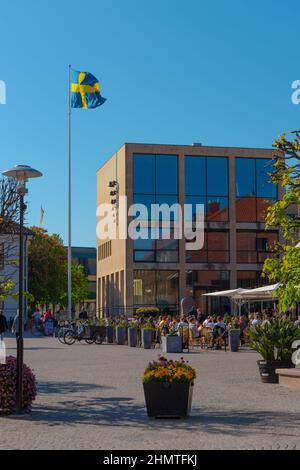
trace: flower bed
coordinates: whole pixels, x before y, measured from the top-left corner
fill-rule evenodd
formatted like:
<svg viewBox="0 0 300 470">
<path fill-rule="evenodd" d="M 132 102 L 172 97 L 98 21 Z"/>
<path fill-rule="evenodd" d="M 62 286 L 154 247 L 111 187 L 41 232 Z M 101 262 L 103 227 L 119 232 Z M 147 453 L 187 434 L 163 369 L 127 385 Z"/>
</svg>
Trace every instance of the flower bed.
<svg viewBox="0 0 300 470">
<path fill-rule="evenodd" d="M 6 364 L 0 364 L 0 413 L 5 414 L 10 414 L 14 412 L 16 408 L 16 397 L 17 375 L 17 362 L 15 357 L 9 356 L 6 360 Z M 24 364 L 23 367 L 23 410 L 28 412 L 31 410 L 31 406 L 36 396 L 36 379 L 32 370 Z"/>
</svg>

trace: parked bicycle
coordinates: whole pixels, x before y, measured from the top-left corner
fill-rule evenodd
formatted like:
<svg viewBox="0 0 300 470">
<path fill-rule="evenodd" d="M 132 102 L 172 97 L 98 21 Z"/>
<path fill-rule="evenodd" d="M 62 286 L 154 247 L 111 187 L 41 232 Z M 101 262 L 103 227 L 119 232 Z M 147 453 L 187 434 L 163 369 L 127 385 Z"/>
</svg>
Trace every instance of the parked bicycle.
<svg viewBox="0 0 300 470">
<path fill-rule="evenodd" d="M 97 331 L 97 328 L 94 329 L 88 325 L 88 321 L 86 321 L 76 327 L 76 329 L 69 329 L 65 332 L 63 337 L 65 344 L 69 345 L 73 345 L 77 341 L 84 341 L 88 344 L 102 344 L 104 337 L 101 331 Z"/>
</svg>

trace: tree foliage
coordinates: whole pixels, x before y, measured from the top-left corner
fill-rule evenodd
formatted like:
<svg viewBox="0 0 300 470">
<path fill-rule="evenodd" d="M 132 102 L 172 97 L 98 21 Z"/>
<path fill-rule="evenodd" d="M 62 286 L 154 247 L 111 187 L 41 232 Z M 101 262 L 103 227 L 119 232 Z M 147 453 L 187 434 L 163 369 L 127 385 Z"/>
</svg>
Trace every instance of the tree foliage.
<svg viewBox="0 0 300 470">
<path fill-rule="evenodd" d="M 18 204 L 17 183 L 14 179 L 8 178 L 4 178 L 0 180 L 0 221 L 1 249 L 0 256 L 1 258 L 0 263 L 7 267 L 8 263 L 12 266 L 17 264 L 11 258 L 11 254 L 14 248 L 15 241 L 14 241 L 13 237 L 18 229 L 19 215 Z M 12 280 L 11 275 L 1 274 L 0 277 L 0 300 L 4 300 L 12 294 L 15 284 Z"/>
<path fill-rule="evenodd" d="M 291 139 L 288 139 L 284 133 L 273 145 L 278 151 L 275 158 L 274 166 L 274 170 L 270 176 L 272 181 L 285 189 L 285 193 L 282 199 L 269 208 L 266 219 L 266 229 L 279 228 L 282 238 L 276 245 L 275 248 L 276 257 L 267 259 L 264 264 L 263 272 L 271 282 L 281 282 L 279 289 L 275 292 L 278 296 L 281 308 L 285 308 L 288 306 L 295 306 L 300 300 L 300 281 L 300 248 L 296 246 L 299 240 L 300 220 L 298 214 L 294 217 L 288 216 L 288 208 L 293 204 L 300 205 L 300 131 L 291 132 Z"/>
<path fill-rule="evenodd" d="M 29 287 L 29 291 L 32 295 L 36 303 L 49 304 L 61 304 L 66 305 L 68 296 L 67 291 L 68 280 L 67 269 L 67 252 L 59 235 L 55 234 L 49 235 L 45 229 L 37 227 L 32 228 L 35 234 L 29 245 L 28 256 L 28 263 L 29 267 L 28 274 L 29 279 L 28 283 Z M 87 295 L 88 286 L 88 282 L 82 266 L 72 264 L 72 301 L 74 304 L 85 299 Z"/>
</svg>

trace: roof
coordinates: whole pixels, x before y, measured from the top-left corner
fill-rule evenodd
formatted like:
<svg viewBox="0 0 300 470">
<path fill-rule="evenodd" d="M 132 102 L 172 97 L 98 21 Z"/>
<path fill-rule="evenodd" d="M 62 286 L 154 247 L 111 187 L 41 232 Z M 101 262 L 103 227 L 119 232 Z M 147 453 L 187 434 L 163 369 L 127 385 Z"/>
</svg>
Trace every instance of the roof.
<svg viewBox="0 0 300 470">
<path fill-rule="evenodd" d="M 19 228 L 20 230 L 19 224 L 15 222 L 10 220 L 11 221 L 5 221 L 4 223 L 0 221 L 0 234 L 7 235 L 19 235 Z M 24 235 L 30 236 L 34 236 L 35 234 L 32 230 L 25 226 L 24 225 L 23 231 Z"/>
</svg>

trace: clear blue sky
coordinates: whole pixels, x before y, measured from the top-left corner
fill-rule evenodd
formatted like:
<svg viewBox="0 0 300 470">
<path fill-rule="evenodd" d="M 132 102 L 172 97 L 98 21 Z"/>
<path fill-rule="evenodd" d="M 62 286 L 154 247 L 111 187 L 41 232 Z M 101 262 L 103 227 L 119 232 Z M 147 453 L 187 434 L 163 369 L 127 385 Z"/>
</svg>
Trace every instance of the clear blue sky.
<svg viewBox="0 0 300 470">
<path fill-rule="evenodd" d="M 45 208 L 45 225 L 50 233 L 60 233 L 67 241 L 67 96 L 68 62 L 77 70 L 89 71 L 99 78 L 106 103 L 95 111 L 74 110 L 73 129 L 73 245 L 95 246 L 95 171 L 124 142 L 144 142 L 190 144 L 196 141 L 209 145 L 270 147 L 274 138 L 284 131 L 300 128 L 300 107 L 291 104 L 291 82 L 300 78 L 299 47 L 300 0 L 253 0 L 247 3 L 239 0 L 101 0 L 86 2 L 75 0 L 17 0 L 13 2 L 2 2 L 0 14 L 0 78 L 7 84 L 7 104 L 0 107 L 0 170 L 19 163 L 29 164 L 44 172 L 44 177 L 30 183 L 28 223 L 38 225 L 40 205 Z"/>
</svg>

